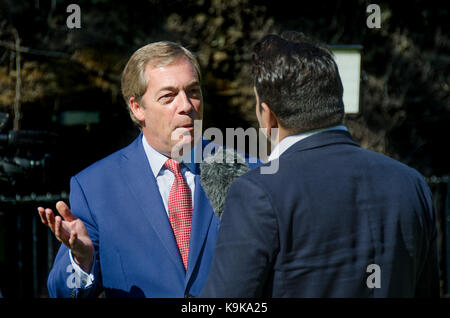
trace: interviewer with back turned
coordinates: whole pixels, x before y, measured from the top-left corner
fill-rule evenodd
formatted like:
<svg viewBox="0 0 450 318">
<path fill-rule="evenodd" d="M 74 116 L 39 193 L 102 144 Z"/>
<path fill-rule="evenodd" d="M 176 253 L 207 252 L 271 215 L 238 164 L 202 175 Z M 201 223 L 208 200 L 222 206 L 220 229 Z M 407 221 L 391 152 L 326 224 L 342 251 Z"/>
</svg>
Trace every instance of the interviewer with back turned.
<svg viewBox="0 0 450 318">
<path fill-rule="evenodd" d="M 437 257 L 435 216 L 430 191 L 422 176 L 415 170 L 386 156 L 360 148 L 352 139 L 343 122 L 344 110 L 342 98 L 343 88 L 336 64 L 328 50 L 295 32 L 285 32 L 282 36 L 267 35 L 255 45 L 253 55 L 254 82 L 256 99 L 256 113 L 261 127 L 267 129 L 267 135 L 277 144 L 268 160 L 279 160 L 277 174 L 263 174 L 260 167 L 238 178 L 228 191 L 211 269 L 201 297 L 392 297 L 439 296 L 439 280 Z M 271 128 L 278 128 L 278 132 L 271 135 Z"/>
</svg>

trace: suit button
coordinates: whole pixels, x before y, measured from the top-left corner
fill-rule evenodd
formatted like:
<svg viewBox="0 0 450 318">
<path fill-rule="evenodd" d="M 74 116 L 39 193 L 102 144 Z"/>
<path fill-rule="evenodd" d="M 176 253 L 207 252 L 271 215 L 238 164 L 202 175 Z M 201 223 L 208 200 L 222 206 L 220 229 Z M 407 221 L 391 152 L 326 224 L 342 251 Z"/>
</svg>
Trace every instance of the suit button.
<svg viewBox="0 0 450 318">
<path fill-rule="evenodd" d="M 194 298 L 196 297 L 191 294 L 188 293 L 184 295 L 184 298 Z"/>
</svg>

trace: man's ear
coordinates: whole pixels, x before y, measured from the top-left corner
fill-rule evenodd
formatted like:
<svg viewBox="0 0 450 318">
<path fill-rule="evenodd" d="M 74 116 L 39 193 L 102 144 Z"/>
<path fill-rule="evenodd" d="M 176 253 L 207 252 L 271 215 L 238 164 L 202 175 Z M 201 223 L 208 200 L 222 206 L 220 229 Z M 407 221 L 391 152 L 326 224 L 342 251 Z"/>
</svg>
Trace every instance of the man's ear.
<svg viewBox="0 0 450 318">
<path fill-rule="evenodd" d="M 144 112 L 144 108 L 139 104 L 135 98 L 136 97 L 130 97 L 129 102 L 129 106 L 133 113 L 136 118 L 140 121 L 144 121 L 145 119 Z"/>
<path fill-rule="evenodd" d="M 262 102 L 264 103 L 261 103 L 261 118 L 264 125 L 264 126 L 267 130 L 268 135 L 270 136 L 270 129 L 273 128 L 279 128 L 278 125 L 278 121 L 275 115 L 266 103 Z"/>
</svg>

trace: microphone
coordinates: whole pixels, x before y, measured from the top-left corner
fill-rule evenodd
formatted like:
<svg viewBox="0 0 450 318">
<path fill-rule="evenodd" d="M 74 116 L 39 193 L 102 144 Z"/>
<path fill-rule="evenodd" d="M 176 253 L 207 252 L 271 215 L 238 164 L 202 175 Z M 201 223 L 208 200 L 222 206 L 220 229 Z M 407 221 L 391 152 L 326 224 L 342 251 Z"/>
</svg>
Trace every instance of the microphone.
<svg viewBox="0 0 450 318">
<path fill-rule="evenodd" d="M 216 215 L 220 220 L 224 209 L 226 195 L 229 188 L 233 181 L 250 170 L 246 161 L 240 154 L 233 150 L 229 149 L 225 149 L 221 147 L 217 149 L 214 154 L 204 159 L 200 164 L 200 180 L 203 188 L 210 201 L 210 202 Z"/>
</svg>

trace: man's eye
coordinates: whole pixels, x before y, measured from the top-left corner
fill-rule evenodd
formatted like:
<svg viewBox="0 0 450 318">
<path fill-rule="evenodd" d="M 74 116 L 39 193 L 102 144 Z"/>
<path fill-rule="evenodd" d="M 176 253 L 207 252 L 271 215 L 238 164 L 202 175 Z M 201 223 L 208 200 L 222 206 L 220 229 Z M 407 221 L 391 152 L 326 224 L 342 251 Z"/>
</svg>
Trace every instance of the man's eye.
<svg viewBox="0 0 450 318">
<path fill-rule="evenodd" d="M 194 98 L 199 98 L 200 96 L 200 90 L 198 89 L 193 89 L 189 91 L 189 95 Z"/>
<path fill-rule="evenodd" d="M 165 95 L 161 97 L 160 97 L 159 101 L 160 99 L 160 102 L 164 103 L 168 103 L 172 101 L 174 97 L 174 94 L 167 94 Z"/>
</svg>

